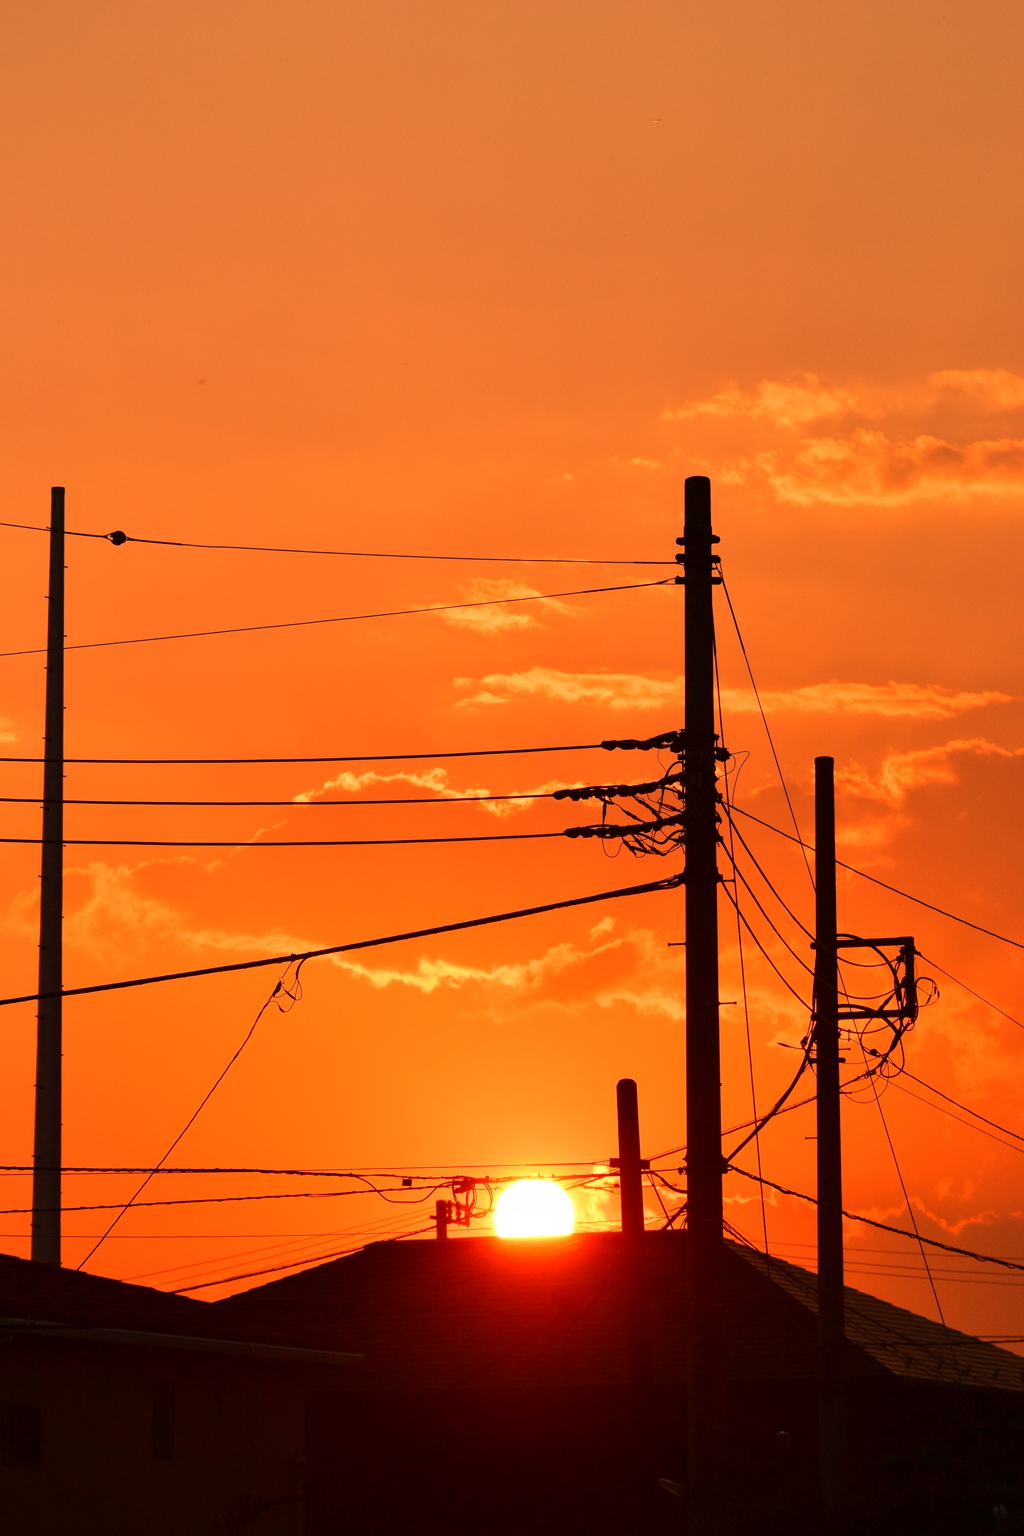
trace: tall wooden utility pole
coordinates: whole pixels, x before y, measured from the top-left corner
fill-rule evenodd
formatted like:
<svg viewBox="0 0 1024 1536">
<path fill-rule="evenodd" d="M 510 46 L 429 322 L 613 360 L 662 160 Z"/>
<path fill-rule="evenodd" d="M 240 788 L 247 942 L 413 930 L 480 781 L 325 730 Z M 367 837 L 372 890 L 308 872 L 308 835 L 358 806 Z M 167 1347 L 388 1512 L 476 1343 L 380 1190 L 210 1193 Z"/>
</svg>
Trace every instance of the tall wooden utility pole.
<svg viewBox="0 0 1024 1536">
<path fill-rule="evenodd" d="M 712 588 L 719 581 L 714 569 L 710 480 L 697 475 L 686 479 L 683 564 L 685 588 L 685 814 L 687 1209 L 687 1244 L 689 1275 L 688 1448 L 689 1536 L 720 1536 L 726 1525 L 725 1407 L 720 1278 L 723 1249 L 723 1219 L 719 1013 L 717 813 L 717 745 L 714 716 L 714 631 Z"/>
<path fill-rule="evenodd" d="M 65 488 L 55 486 L 51 492 L 45 717 L 39 955 L 33 1192 L 31 1259 L 57 1265 L 61 1263 L 62 1063 L 62 956 L 64 748 L 64 548 Z"/>
<path fill-rule="evenodd" d="M 813 1038 L 817 1077 L 817 1197 L 819 1369 L 819 1485 L 826 1511 L 837 1512 L 844 1503 L 847 1484 L 846 1402 L 844 1376 L 844 1273 L 842 1195 L 840 1062 L 835 824 L 834 760 L 828 756 L 815 758 L 815 895 L 816 913 Z"/>
</svg>

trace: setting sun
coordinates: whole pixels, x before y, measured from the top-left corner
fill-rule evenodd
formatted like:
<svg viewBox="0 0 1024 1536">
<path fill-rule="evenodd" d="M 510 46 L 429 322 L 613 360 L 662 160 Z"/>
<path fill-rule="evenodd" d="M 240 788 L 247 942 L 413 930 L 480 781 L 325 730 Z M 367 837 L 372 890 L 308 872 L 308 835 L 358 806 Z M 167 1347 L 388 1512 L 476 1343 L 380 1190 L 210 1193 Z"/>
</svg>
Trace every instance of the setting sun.
<svg viewBox="0 0 1024 1536">
<path fill-rule="evenodd" d="M 541 1237 L 567 1235 L 573 1231 L 575 1219 L 574 1207 L 567 1193 L 558 1184 L 545 1180 L 522 1180 L 508 1186 L 499 1197 L 495 1212 L 495 1224 L 498 1235 L 503 1238 Z"/>
</svg>

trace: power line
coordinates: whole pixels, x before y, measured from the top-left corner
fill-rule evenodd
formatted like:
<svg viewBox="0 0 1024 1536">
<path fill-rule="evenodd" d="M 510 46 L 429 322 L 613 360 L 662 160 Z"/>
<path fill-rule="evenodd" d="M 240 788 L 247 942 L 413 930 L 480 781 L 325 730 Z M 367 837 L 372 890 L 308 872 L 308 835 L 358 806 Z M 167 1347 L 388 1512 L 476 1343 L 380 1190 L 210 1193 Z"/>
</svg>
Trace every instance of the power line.
<svg viewBox="0 0 1024 1536">
<path fill-rule="evenodd" d="M 393 1193 L 407 1197 L 390 1203 L 398 1205 L 420 1205 L 439 1189 L 448 1188 L 458 1176 L 449 1175 L 415 1186 L 400 1184 L 377 1186 L 364 1177 L 363 1187 L 352 1189 L 307 1190 L 150 1200 L 117 1201 L 97 1204 L 61 1205 L 63 1212 L 84 1212 L 117 1211 L 119 1215 L 76 1268 L 81 1269 L 100 1245 L 111 1233 L 113 1227 L 129 1209 L 138 1209 L 312 1199 L 335 1199 L 349 1196 L 374 1195 L 386 1198 Z M 572 1182 L 570 1188 L 585 1187 L 595 1181 L 607 1179 L 607 1174 L 585 1176 L 549 1174 L 545 1176 L 552 1181 Z M 520 1174 L 506 1175 L 479 1183 L 499 1184 L 517 1180 Z M 34 1207 L 1 1209 L 0 1215 L 32 1213 Z M 157 1168 L 148 1171 L 150 1177 L 166 1170 Z M 363 1177 L 358 1175 L 348 1175 L 353 1178 Z"/>
<path fill-rule="evenodd" d="M 585 589 L 434 605 L 424 607 L 337 616 L 315 619 L 223 628 L 206 631 L 187 632 L 65 645 L 65 651 L 115 647 L 183 639 L 280 630 L 286 628 L 306 627 L 420 614 L 435 613 L 538 601 L 546 601 L 567 597 L 633 590 L 642 590 L 670 584 L 673 578 L 653 582 L 635 583 L 591 589 Z M 0 652 L 0 658 L 45 654 L 46 647 Z"/>
<path fill-rule="evenodd" d="M 402 1192 L 404 1186 L 399 1185 L 383 1190 L 367 1188 L 343 1190 L 308 1191 L 290 1191 L 282 1193 L 264 1193 L 209 1197 L 189 1197 L 174 1199 L 74 1205 L 62 1205 L 61 1210 L 66 1213 L 77 1212 L 118 1211 L 117 1221 L 130 1209 L 184 1206 L 201 1206 L 218 1204 L 310 1199 L 334 1199 L 346 1196 Z M 94 1247 L 76 1268 L 80 1270 L 112 1230 L 114 1222 L 99 1238 Z M 0 1210 L 0 1215 L 13 1214 L 31 1214 L 33 1207 Z M 437 1188 L 446 1187 L 441 1182 L 426 1191 L 425 1198 Z M 410 1200 L 398 1203 L 421 1204 L 422 1200 Z"/>
<path fill-rule="evenodd" d="M 153 546 L 235 552 L 253 552 L 375 559 L 453 562 L 580 565 L 667 566 L 673 563 L 665 560 L 603 559 L 585 557 L 503 556 L 489 556 L 347 550 L 241 545 L 148 538 L 126 534 L 122 530 L 106 533 L 66 530 L 67 536 L 104 540 L 119 546 L 128 542 Z M 47 527 L 0 521 L 0 526 L 28 531 L 49 532 Z"/>
<path fill-rule="evenodd" d="M 499 794 L 456 794 L 428 796 L 333 800 L 310 800 L 295 798 L 284 800 L 189 800 L 65 798 L 62 804 L 78 806 L 172 808 L 271 808 L 348 807 L 466 803 L 464 804 L 540 800 L 565 798 L 562 791 L 536 791 Z M 41 796 L 0 796 L 0 804 L 40 804 Z M 599 790 L 613 790 L 618 793 L 647 786 L 593 786 Z"/>
<path fill-rule="evenodd" d="M 926 1273 L 928 1282 L 944 1333 L 956 1376 L 962 1386 L 962 1376 L 937 1289 L 928 1261 L 899 1161 L 883 1109 L 876 1079 L 872 1073 L 869 1079 L 887 1143 L 891 1154 L 905 1203 Z"/>
<path fill-rule="evenodd" d="M 730 830 L 738 840 L 769 890 L 786 913 L 807 938 L 813 941 L 814 935 L 790 908 L 753 853 L 740 831 L 731 821 L 732 813 L 736 808 L 730 801 L 726 808 L 730 824 Z"/>
<path fill-rule="evenodd" d="M 578 907 L 616 898 L 672 890 L 684 882 L 684 872 L 659 880 L 523 909 L 356 942 L 325 947 L 302 952 L 185 971 L 104 983 L 62 990 L 61 997 L 79 996 L 165 982 L 241 971 L 297 962 L 455 932 L 463 931 L 550 912 Z M 0 1007 L 40 1000 L 40 993 L 0 999 Z"/>
<path fill-rule="evenodd" d="M 855 867 L 837 860 L 840 867 L 888 891 L 958 923 L 1018 949 L 1024 949 L 1024 944 L 948 911 L 891 885 Z M 812 846 L 734 805 L 733 811 L 784 838 L 793 842 L 799 842 L 804 849 L 814 851 Z"/>
<path fill-rule="evenodd" d="M 976 1123 L 931 1100 L 920 1094 L 916 1093 L 899 1080 L 891 1078 L 889 1085 L 940 1113 L 1009 1149 L 1019 1153 L 1024 1153 L 1024 1148 L 1012 1142 Z M 906 1068 L 902 1067 L 902 1072 L 906 1072 Z"/>
<path fill-rule="evenodd" d="M 365 846 L 391 846 L 444 843 L 470 843 L 517 840 L 535 840 L 571 836 L 576 829 L 566 829 L 562 831 L 529 833 L 487 834 L 414 838 L 402 838 L 330 840 L 280 840 L 261 842 L 244 840 L 61 839 L 61 846 L 111 847 L 252 848 L 340 847 Z M 0 844 L 38 846 L 48 841 L 38 838 L 0 837 Z"/>
<path fill-rule="evenodd" d="M 748 1068 L 754 1129 L 753 1137 L 758 1174 L 762 1172 L 760 1136 L 761 1125 L 757 1099 L 743 933 L 738 901 L 735 906 L 737 942 Z M 731 787 L 728 773 L 724 777 L 724 801 L 729 832 L 728 848 L 723 838 L 723 845 L 736 874 L 735 843 L 738 833 L 731 818 Z M 720 736 L 725 747 L 725 729 L 722 705 L 717 646 L 715 652 L 715 682 Z M 762 1230 L 765 1256 L 769 1255 L 769 1239 L 765 1193 L 762 1185 L 759 1189 Z M 653 1187 L 658 1188 L 649 1170 L 648 1176 Z M 668 1215 L 659 1193 L 658 1198 L 668 1220 Z"/>
<path fill-rule="evenodd" d="M 729 890 L 727 886 L 723 886 L 726 895 L 735 908 L 742 924 L 747 930 L 756 947 L 787 989 L 803 1008 L 810 1012 L 810 1006 L 791 984 L 765 948 L 742 911 L 737 900 Z"/>
<path fill-rule="evenodd" d="M 169 1294 L 186 1294 L 201 1289 L 230 1284 L 242 1280 L 302 1267 L 307 1264 L 316 1262 L 324 1263 L 361 1250 L 367 1244 L 359 1243 L 332 1253 L 316 1255 L 285 1264 L 183 1287 L 173 1290 Z M 396 1242 L 405 1238 L 418 1236 L 435 1229 L 432 1222 L 430 1225 L 404 1233 L 399 1233 L 395 1237 L 377 1240 L 384 1242 Z"/>
<path fill-rule="evenodd" d="M 723 848 L 737 878 L 749 895 L 769 926 L 789 953 L 808 974 L 813 976 L 813 969 L 793 947 L 772 919 L 737 865 L 733 852 L 723 843 Z"/>
<path fill-rule="evenodd" d="M 946 970 L 936 962 L 918 950 L 918 956 L 928 964 L 978 1000 L 1018 1027 L 1024 1029 L 1024 1025 L 1010 1014 L 980 994 Z"/>
<path fill-rule="evenodd" d="M 1024 1264 L 953 1246 L 906 1229 L 901 1229 L 865 1216 L 844 1209 L 841 1214 L 849 1220 L 860 1223 L 931 1246 L 956 1255 L 968 1257 L 981 1262 L 994 1264 L 1017 1271 L 1024 1272 Z M 787 1188 L 771 1180 L 730 1164 L 728 1171 L 742 1176 L 756 1182 L 762 1182 L 780 1193 L 816 1205 L 819 1201 L 813 1196 Z"/>
<path fill-rule="evenodd" d="M 123 1203 L 116 1217 L 111 1221 L 106 1230 L 76 1267 L 80 1271 L 96 1252 L 119 1221 L 136 1203 L 139 1196 L 182 1140 L 241 1054 L 255 1032 L 267 1008 L 283 994 L 289 998 L 289 1005 L 278 1004 L 282 1011 L 288 1011 L 301 996 L 300 974 L 303 962 L 297 964 L 291 988 L 285 987 L 284 982 L 289 966 L 282 977 L 278 979 L 272 991 L 258 1011 L 247 1033 L 194 1112 L 153 1169 L 147 1172 L 146 1176 L 128 1201 Z"/>
<path fill-rule="evenodd" d="M 511 801 L 528 801 L 554 798 L 554 791 L 542 791 L 491 795 L 457 794 L 436 796 L 339 800 L 141 800 L 64 798 L 64 806 L 143 807 L 166 808 L 182 807 L 205 808 L 294 808 L 330 806 L 357 808 L 368 806 L 506 802 Z M 42 796 L 0 797 L 0 804 L 40 804 Z"/>
<path fill-rule="evenodd" d="M 348 1178 L 375 1178 L 400 1177 L 431 1178 L 435 1175 L 467 1177 L 465 1166 L 452 1164 L 410 1165 L 405 1164 L 383 1169 L 273 1168 L 238 1166 L 161 1166 L 156 1172 L 167 1175 L 249 1175 Z M 551 1169 L 575 1168 L 593 1170 L 598 1158 L 577 1161 L 533 1162 L 526 1160 L 488 1164 L 473 1163 L 472 1168 Z M 151 1172 L 150 1167 L 132 1166 L 62 1165 L 62 1175 L 125 1175 Z M 0 1174 L 32 1173 L 34 1165 L 0 1165 Z M 610 1177 L 603 1173 L 594 1173 L 593 1177 Z M 584 1177 L 579 1172 L 564 1177 Z"/>
<path fill-rule="evenodd" d="M 123 766 L 211 766 L 292 765 L 381 762 L 430 761 L 496 756 L 529 755 L 575 751 L 610 750 L 627 745 L 616 740 L 591 743 L 533 747 L 391 754 L 332 755 L 309 757 L 210 758 L 188 759 L 64 758 L 65 765 Z M 39 757 L 0 756 L 0 762 L 28 764 L 41 764 L 46 760 Z M 655 737 L 649 742 L 637 742 L 628 744 L 637 749 L 655 749 L 662 739 Z"/>
<path fill-rule="evenodd" d="M 765 731 L 795 832 L 799 841 L 800 829 L 764 709 L 735 611 L 720 562 L 719 573 L 721 577 L 721 584 L 740 649 Z M 804 860 L 812 890 L 814 886 L 814 877 L 805 851 Z"/>
<path fill-rule="evenodd" d="M 1024 1135 L 991 1120 L 923 1080 L 917 1077 L 904 1067 L 900 1075 L 908 1077 L 929 1091 L 944 1099 L 949 1103 L 1004 1134 L 1013 1137 L 1018 1141 L 1024 1142 Z"/>
</svg>

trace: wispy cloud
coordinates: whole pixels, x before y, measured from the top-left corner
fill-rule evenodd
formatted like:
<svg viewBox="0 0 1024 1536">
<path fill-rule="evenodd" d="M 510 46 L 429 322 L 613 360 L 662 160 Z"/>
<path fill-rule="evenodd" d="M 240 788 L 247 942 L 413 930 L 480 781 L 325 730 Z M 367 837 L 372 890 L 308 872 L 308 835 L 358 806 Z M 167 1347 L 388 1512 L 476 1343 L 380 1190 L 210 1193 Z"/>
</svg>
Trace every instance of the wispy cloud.
<svg viewBox="0 0 1024 1536">
<path fill-rule="evenodd" d="M 1012 696 L 992 690 L 974 692 L 949 690 L 938 685 L 890 682 L 880 685 L 833 680 L 788 690 L 770 689 L 762 691 L 761 700 L 768 713 L 847 714 L 926 720 L 948 719 L 965 711 L 1011 701 Z M 478 680 L 456 679 L 456 684 L 478 690 L 459 702 L 463 705 L 499 705 L 518 698 L 537 697 L 569 704 L 591 704 L 618 710 L 681 709 L 684 699 L 683 678 L 617 673 L 572 673 L 537 667 L 524 672 L 491 674 Z M 752 689 L 723 688 L 722 707 L 728 713 L 755 713 L 759 705 Z"/>
<path fill-rule="evenodd" d="M 537 589 L 509 579 L 476 577 L 463 589 L 465 600 L 472 603 L 488 603 L 503 599 L 542 599 L 530 603 L 529 607 L 502 606 L 439 610 L 436 616 L 447 624 L 485 634 L 541 627 L 536 611 L 566 615 L 574 612 L 569 605 L 558 599 L 542 598 Z"/>
<path fill-rule="evenodd" d="M 420 770 L 409 770 L 386 774 L 369 771 L 360 774 L 344 771 L 332 777 L 317 789 L 303 792 L 294 797 L 297 803 L 307 803 L 339 790 L 355 795 L 367 788 L 403 784 L 424 789 L 443 799 L 480 799 L 482 809 L 497 817 L 504 817 L 529 808 L 532 800 L 488 800 L 491 790 L 484 786 L 458 786 L 451 784 L 445 768 L 436 767 Z M 547 795 L 559 789 L 579 786 L 583 781 L 553 780 L 525 789 L 505 791 L 536 796 Z"/>
<path fill-rule="evenodd" d="M 824 387 L 816 375 L 804 374 L 799 381 L 762 380 L 752 391 L 744 391 L 734 384 L 705 399 L 694 400 L 665 412 L 666 419 L 682 419 L 700 416 L 736 417 L 765 421 L 783 428 L 797 427 L 812 421 L 844 416 L 852 413 L 865 414 L 863 401 L 850 389 Z"/>
<path fill-rule="evenodd" d="M 973 691 L 953 691 L 940 686 L 893 682 L 877 685 L 832 680 L 791 690 L 766 690 L 760 696 L 767 712 L 838 713 L 924 720 L 936 720 L 950 718 L 965 711 L 1012 701 L 1013 696 L 992 690 Z M 723 690 L 723 707 L 734 712 L 752 712 L 758 707 L 752 690 Z"/>
<path fill-rule="evenodd" d="M 998 498 L 1019 495 L 1024 488 L 1024 438 L 971 441 L 961 445 L 925 434 L 906 440 L 893 440 L 880 431 L 858 429 L 848 436 L 805 439 L 794 452 L 771 451 L 760 455 L 756 461 L 780 500 L 801 504 L 824 503 L 839 505 L 868 504 L 892 506 L 922 500 L 959 500 L 979 496 Z"/>
<path fill-rule="evenodd" d="M 636 674 L 594 672 L 588 673 L 570 673 L 542 667 L 536 667 L 524 672 L 488 675 L 479 680 L 456 678 L 456 686 L 475 687 L 479 690 L 470 697 L 459 701 L 462 706 L 503 704 L 514 698 L 537 697 L 575 704 L 594 704 L 614 709 L 651 709 L 682 705 L 683 686 L 681 677 L 662 679 Z"/>
<path fill-rule="evenodd" d="M 491 792 L 484 786 L 474 786 L 457 788 L 449 783 L 447 770 L 439 767 L 417 770 L 401 770 L 383 774 L 372 770 L 359 773 L 343 771 L 325 781 L 321 786 L 298 794 L 294 797 L 296 803 L 308 803 L 334 791 L 341 790 L 354 795 L 369 787 L 403 784 L 428 790 L 441 797 L 464 796 L 484 796 Z"/>
<path fill-rule="evenodd" d="M 665 413 L 666 420 L 714 418 L 748 424 L 745 436 L 714 470 L 719 478 L 733 484 L 760 479 L 780 501 L 799 505 L 898 506 L 926 501 L 962 502 L 981 497 L 993 502 L 1018 497 L 1024 489 L 1024 438 L 1009 420 L 1006 431 L 977 435 L 978 415 L 1010 417 L 1024 409 L 1024 377 L 1003 369 L 952 369 L 938 371 L 902 387 L 826 385 L 813 373 L 789 380 L 764 379 L 748 391 L 732 384 L 703 399 L 690 401 Z M 844 418 L 860 418 L 830 434 L 803 429 Z M 761 445 L 758 452 L 747 440 L 752 430 Z M 955 432 L 959 415 L 963 431 Z"/>
<path fill-rule="evenodd" d="M 972 370 L 944 370 L 930 374 L 928 383 L 937 391 L 965 394 L 996 410 L 1013 410 L 1024 409 L 1024 378 L 1003 369 L 976 369 Z"/>
<path fill-rule="evenodd" d="M 953 760 L 958 754 L 1011 759 L 1024 756 L 1024 748 L 1008 749 L 982 738 L 953 740 L 935 747 L 905 752 L 891 752 L 884 759 L 875 775 L 856 763 L 837 772 L 837 781 L 851 794 L 860 798 L 882 802 L 893 810 L 903 806 L 910 791 L 932 785 L 949 785 L 957 783 L 957 772 Z"/>
<path fill-rule="evenodd" d="M 64 928 L 66 945 L 93 958 L 114 964 L 138 956 L 152 943 L 171 943 L 189 950 L 269 955 L 318 947 L 318 941 L 276 929 L 253 934 L 202 925 L 170 901 L 145 889 L 160 872 L 185 867 L 198 872 L 204 867 L 192 858 L 147 860 L 135 865 L 111 865 L 98 860 L 66 870 L 68 898 Z M 2 927 L 23 937 L 34 933 L 38 919 L 38 891 L 20 892 L 7 907 Z"/>
<path fill-rule="evenodd" d="M 335 965 L 379 991 L 396 986 L 429 995 L 439 990 L 475 990 L 483 1001 L 494 1002 L 503 995 L 516 998 L 520 1005 L 527 1002 L 550 1004 L 572 1012 L 589 1001 L 604 1009 L 623 1005 L 642 1015 L 678 1021 L 684 1015 L 680 982 L 681 960 L 667 953 L 663 939 L 641 928 L 619 935 L 602 923 L 592 930 L 590 947 L 567 943 L 551 946 L 540 957 L 482 968 L 423 956 L 414 968 L 373 965 L 337 956 Z"/>
</svg>

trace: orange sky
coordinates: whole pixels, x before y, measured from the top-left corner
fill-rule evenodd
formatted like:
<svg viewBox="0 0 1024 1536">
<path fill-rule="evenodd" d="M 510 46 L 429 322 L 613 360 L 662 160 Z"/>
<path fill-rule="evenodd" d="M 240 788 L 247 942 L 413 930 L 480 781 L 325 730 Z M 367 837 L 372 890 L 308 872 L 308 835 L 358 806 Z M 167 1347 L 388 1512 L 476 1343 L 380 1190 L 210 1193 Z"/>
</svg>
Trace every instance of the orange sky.
<svg viewBox="0 0 1024 1536">
<path fill-rule="evenodd" d="M 69 527 L 174 539 L 446 552 L 672 558 L 686 474 L 711 474 L 724 563 L 801 824 L 810 829 L 813 755 L 837 757 L 844 858 L 998 931 L 1024 937 L 1018 853 L 1024 744 L 1018 586 L 1024 458 L 1018 8 L 1005 4 L 696 5 L 583 3 L 53 3 L 3 6 L 3 517 L 45 523 L 49 485 L 67 485 Z M 304 1000 L 287 1016 L 272 1012 L 177 1154 L 183 1162 L 341 1167 L 599 1160 L 612 1152 L 615 1079 L 637 1077 L 648 1152 L 684 1142 L 680 896 L 670 894 L 306 968 Z M 649 734 L 680 722 L 682 593 L 672 589 L 566 599 L 459 620 L 430 616 L 74 653 L 68 658 L 67 749 L 72 756 L 296 756 L 541 744 Z M 66 977 L 69 985 L 326 944 L 655 878 L 663 866 L 557 841 L 416 849 L 196 852 L 68 849 Z M 70 541 L 68 643 L 646 580 L 643 569 L 427 565 L 174 550 Z M 272 981 L 264 972 L 67 1004 L 66 1153 L 69 1164 L 149 1164 L 162 1154 L 247 1030 Z M 331 1251 L 377 1223 L 414 1217 L 370 1199 L 138 1211 L 92 1266 L 169 1285 L 277 1262 L 285 1251 Z M 885 1095 L 885 1116 L 925 1233 L 1024 1259 L 1019 1154 L 913 1100 L 905 1084 Z M 498 818 L 483 808 L 68 811 L 70 837 L 400 836 L 559 828 L 586 816 L 545 803 Z M 1020 1128 L 1021 1031 L 939 976 L 943 994 L 909 1041 L 910 1070 L 1002 1124 Z M 1021 954 L 844 876 L 840 922 L 855 932 L 913 931 L 925 954 L 1024 1020 Z M 325 784 L 326 769 L 69 769 L 69 796 L 287 799 Z M 720 618 L 728 743 L 749 753 L 739 803 L 781 826 L 787 814 L 725 615 Z M 875 1105 L 846 1107 L 847 1205 L 905 1227 L 908 1215 Z M 756 955 L 748 956 L 758 1102 L 785 1082 L 807 1020 Z M 1018 1282 L 945 1258 L 936 1265 L 947 1320 L 983 1332 L 1024 1332 Z M 6 650 L 44 643 L 45 539 L 1 529 L 7 569 Z M 36 851 L 9 848 L 2 881 L 5 994 L 33 988 Z M 500 792 L 608 775 L 610 759 L 568 756 L 450 763 L 444 784 Z M 852 1282 L 933 1313 L 911 1244 L 851 1226 Z M 30 1155 L 33 1015 L 25 1006 L 5 1014 L 3 1162 Z M 9 752 L 34 752 L 42 730 L 41 658 L 0 662 Z M 764 1135 L 763 1170 L 782 1184 L 813 1190 L 813 1121 L 801 1110 Z M 741 1009 L 723 1010 L 725 1123 L 750 1116 Z M 797 857 L 766 834 L 751 844 L 806 921 L 810 894 Z M 781 1197 L 767 1208 L 770 1240 L 790 1257 L 811 1256 L 807 1209 Z M 68 1179 L 69 1204 L 126 1197 L 131 1181 Z M 761 1211 L 734 1177 L 729 1219 L 757 1236 Z M 78 1263 L 98 1215 L 68 1215 L 66 1261 Z M 724 998 L 738 997 L 735 937 L 724 916 Z M 37 836 L 37 811 L 7 807 L 8 835 Z M 37 769 L 7 767 L 8 795 L 35 793 Z M 26 1218 L 7 1216 L 2 1246 L 25 1253 Z M 196 1181 L 166 1179 L 159 1193 L 183 1199 Z M 419 792 L 368 780 L 356 794 Z"/>
</svg>

